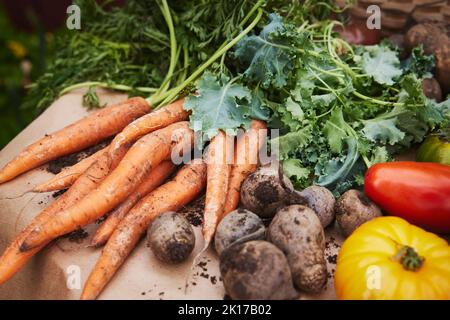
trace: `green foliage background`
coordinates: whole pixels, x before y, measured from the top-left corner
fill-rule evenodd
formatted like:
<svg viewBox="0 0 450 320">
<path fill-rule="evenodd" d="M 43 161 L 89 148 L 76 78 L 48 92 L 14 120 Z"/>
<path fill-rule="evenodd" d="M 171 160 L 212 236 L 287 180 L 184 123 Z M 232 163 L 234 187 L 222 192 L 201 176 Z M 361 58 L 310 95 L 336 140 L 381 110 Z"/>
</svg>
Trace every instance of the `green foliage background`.
<svg viewBox="0 0 450 320">
<path fill-rule="evenodd" d="M 3 7 L 0 5 L 0 102 L 0 150 L 38 115 L 38 111 L 34 108 L 26 108 L 22 107 L 23 100 L 26 93 L 26 85 L 36 79 L 43 73 L 50 58 L 52 56 L 54 44 L 54 35 L 40 31 L 36 31 L 32 33 L 21 32 L 14 27 L 9 20 Z M 32 65 L 29 76 L 24 76 L 21 66 L 28 63 Z M 37 21 L 35 24 L 35 30 L 41 30 Z M 12 48 L 19 48 L 18 51 Z"/>
</svg>

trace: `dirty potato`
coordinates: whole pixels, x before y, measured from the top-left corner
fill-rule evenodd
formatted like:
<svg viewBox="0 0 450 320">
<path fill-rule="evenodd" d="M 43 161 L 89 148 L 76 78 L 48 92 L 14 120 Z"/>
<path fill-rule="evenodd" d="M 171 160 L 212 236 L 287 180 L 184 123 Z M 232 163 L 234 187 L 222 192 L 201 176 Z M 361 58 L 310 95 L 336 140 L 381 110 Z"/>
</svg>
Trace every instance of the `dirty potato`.
<svg viewBox="0 0 450 320">
<path fill-rule="evenodd" d="M 322 291 L 325 287 L 327 280 L 327 269 L 325 257 L 325 241 L 324 230 L 318 217 L 312 209 L 302 205 L 290 205 L 279 210 L 268 228 L 268 239 L 285 253 L 292 273 L 295 286 L 299 289 L 306 292 L 315 293 Z"/>
<path fill-rule="evenodd" d="M 291 199 L 291 194 L 294 189 L 289 179 L 282 172 L 281 166 L 275 165 L 261 167 L 256 171 L 247 177 L 247 179 L 243 182 L 241 190 L 241 201 L 242 207 L 256 214 L 262 218 L 272 218 L 278 209 L 290 203 Z"/>
<path fill-rule="evenodd" d="M 195 244 L 195 237 L 194 230 L 186 219 L 176 212 L 166 212 L 157 217 L 150 226 L 147 235 L 147 243 L 157 258 L 164 262 L 174 264 L 182 262 L 190 255 L 194 248 Z"/>
<path fill-rule="evenodd" d="M 336 202 L 336 220 L 342 232 L 345 236 L 348 236 L 362 224 L 367 221 L 373 219 L 382 215 L 380 208 L 373 202 L 361 191 L 352 189 L 344 193 Z"/>
<path fill-rule="evenodd" d="M 295 298 L 299 295 L 293 287 L 291 274 L 287 260 L 283 253 L 274 245 L 265 241 L 257 240 L 234 245 L 225 250 L 220 257 L 220 270 L 226 292 L 232 299 L 241 300 L 274 300 L 291 299 Z"/>
<path fill-rule="evenodd" d="M 222 219 L 217 228 L 214 241 L 216 251 L 219 255 L 227 248 L 232 245 L 253 240 L 260 240 L 265 239 L 265 227 L 262 220 L 255 214 L 245 209 L 238 209 L 229 213 Z"/>
</svg>

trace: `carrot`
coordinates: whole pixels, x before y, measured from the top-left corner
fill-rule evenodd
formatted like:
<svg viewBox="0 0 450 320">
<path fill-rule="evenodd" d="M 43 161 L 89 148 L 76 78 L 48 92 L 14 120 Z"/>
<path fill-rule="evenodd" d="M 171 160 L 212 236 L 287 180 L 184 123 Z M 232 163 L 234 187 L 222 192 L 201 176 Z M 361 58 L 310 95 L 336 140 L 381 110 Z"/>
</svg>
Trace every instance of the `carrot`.
<svg viewBox="0 0 450 320">
<path fill-rule="evenodd" d="M 257 169 L 258 161 L 258 153 L 264 142 L 264 136 L 260 133 L 263 133 L 267 127 L 264 122 L 257 120 L 252 120 L 250 129 L 248 131 L 238 138 L 234 155 L 235 159 L 231 169 L 226 200 L 222 217 L 237 208 L 239 203 L 241 185 L 246 178 Z"/>
<path fill-rule="evenodd" d="M 107 152 L 108 148 L 107 147 L 100 150 L 70 167 L 65 168 L 59 173 L 49 180 L 45 182 L 34 187 L 33 192 L 47 192 L 60 190 L 65 189 L 71 186 L 88 168 Z"/>
<path fill-rule="evenodd" d="M 232 155 L 233 139 L 227 136 L 224 132 L 220 131 L 211 141 L 207 153 L 207 186 L 205 198 L 205 205 L 202 230 L 205 242 L 204 249 L 206 249 L 211 241 L 215 232 L 219 220 L 223 213 L 226 199 L 231 164 L 230 157 Z"/>
<path fill-rule="evenodd" d="M 206 181 L 206 166 L 202 161 L 194 160 L 186 165 L 176 174 L 175 178 L 155 190 L 139 201 L 120 223 L 106 244 L 98 261 L 85 284 L 81 299 L 86 300 L 96 298 L 126 259 L 150 224 L 159 214 L 169 211 L 176 211 L 194 199 L 204 189 Z"/>
<path fill-rule="evenodd" d="M 109 172 L 112 168 L 108 168 L 109 160 L 105 153 L 98 160 L 87 169 L 67 191 L 37 215 L 27 227 L 23 231 L 19 233 L 8 247 L 0 258 L 0 284 L 4 283 L 20 270 L 33 256 L 47 245 L 49 241 L 45 242 L 41 245 L 31 250 L 24 252 L 20 251 L 20 246 L 29 234 L 38 226 L 48 221 L 58 212 L 75 204 L 90 192 L 95 189 L 98 184 Z M 118 156 L 123 156 L 128 149 L 126 145 Z"/>
<path fill-rule="evenodd" d="M 98 247 L 103 246 L 107 241 L 119 223 L 128 213 L 135 204 L 143 197 L 160 185 L 174 172 L 175 165 L 169 160 L 163 162 L 150 172 L 141 185 L 131 195 L 109 214 L 107 218 L 97 230 L 91 242 L 91 246 Z"/>
<path fill-rule="evenodd" d="M 184 145 L 193 146 L 193 133 L 188 126 L 188 122 L 179 122 L 144 136 L 133 145 L 118 165 L 105 179 L 99 186 L 75 205 L 57 214 L 55 218 L 34 229 L 20 247 L 24 252 L 45 242 L 67 233 L 96 220 L 114 208 L 123 201 L 139 186 L 150 171 L 170 156 L 172 148 Z"/>
<path fill-rule="evenodd" d="M 184 98 L 163 107 L 162 108 L 137 119 L 124 128 L 113 140 L 109 151 L 112 159 L 114 155 L 120 147 L 123 144 L 136 141 L 138 138 L 151 132 L 162 128 L 176 122 L 187 120 L 189 113 L 181 107 L 184 105 Z"/>
<path fill-rule="evenodd" d="M 203 248 L 197 254 L 194 258 L 189 272 L 185 280 L 185 294 L 188 286 L 189 279 L 199 259 L 203 253 L 208 247 L 212 240 L 225 206 L 226 196 L 228 188 L 229 177 L 231 165 L 234 161 L 231 157 L 233 153 L 233 138 L 226 135 L 223 131 L 221 131 L 211 140 L 206 154 L 207 166 L 207 182 L 203 220 L 202 231 L 204 242 Z"/>
<path fill-rule="evenodd" d="M 72 124 L 52 134 L 48 135 L 29 146 L 3 168 L 0 172 L 0 184 L 8 181 L 25 172 L 35 168 L 49 161 L 68 154 L 84 149 L 97 143 L 119 132 L 128 124 L 135 119 L 149 112 L 150 108 L 145 99 L 139 97 L 135 97 L 118 104 L 107 107 L 95 112 Z"/>
</svg>

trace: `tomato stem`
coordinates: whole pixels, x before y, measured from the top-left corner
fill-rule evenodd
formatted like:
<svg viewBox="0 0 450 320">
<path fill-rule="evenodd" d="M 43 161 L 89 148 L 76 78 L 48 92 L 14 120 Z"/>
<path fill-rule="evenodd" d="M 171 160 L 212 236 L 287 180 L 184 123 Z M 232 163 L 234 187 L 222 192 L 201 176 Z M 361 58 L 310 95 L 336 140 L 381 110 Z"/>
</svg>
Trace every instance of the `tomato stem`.
<svg viewBox="0 0 450 320">
<path fill-rule="evenodd" d="M 393 258 L 394 260 L 399 262 L 403 267 L 405 270 L 412 271 L 418 271 L 422 266 L 425 260 L 425 258 L 419 255 L 415 249 L 409 246 L 405 246 L 407 245 L 401 247 Z"/>
</svg>

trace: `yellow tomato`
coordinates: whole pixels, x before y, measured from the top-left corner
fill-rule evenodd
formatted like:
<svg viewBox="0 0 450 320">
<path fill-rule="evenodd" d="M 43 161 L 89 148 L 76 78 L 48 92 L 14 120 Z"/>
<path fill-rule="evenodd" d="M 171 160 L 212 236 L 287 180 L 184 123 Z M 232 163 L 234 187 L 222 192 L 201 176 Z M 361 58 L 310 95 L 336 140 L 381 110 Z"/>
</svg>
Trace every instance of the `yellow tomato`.
<svg viewBox="0 0 450 320">
<path fill-rule="evenodd" d="M 344 243 L 338 255 L 335 277 L 335 285 L 337 299 L 450 299 L 450 247 L 445 240 L 432 233 L 427 232 L 397 217 L 380 217 L 365 223 L 354 232 Z"/>
</svg>

